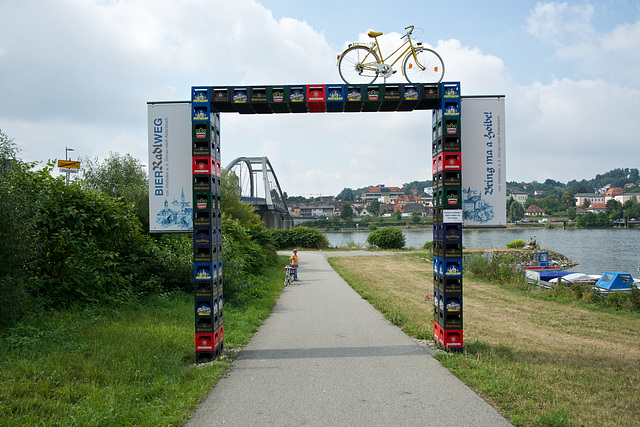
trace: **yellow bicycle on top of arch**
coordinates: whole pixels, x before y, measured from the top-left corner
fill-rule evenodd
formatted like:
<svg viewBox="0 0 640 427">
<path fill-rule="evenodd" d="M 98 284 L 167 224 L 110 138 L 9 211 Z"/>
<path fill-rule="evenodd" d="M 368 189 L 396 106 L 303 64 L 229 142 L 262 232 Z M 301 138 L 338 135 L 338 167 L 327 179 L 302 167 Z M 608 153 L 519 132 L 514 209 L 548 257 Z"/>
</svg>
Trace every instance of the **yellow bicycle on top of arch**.
<svg viewBox="0 0 640 427">
<path fill-rule="evenodd" d="M 343 81 L 348 84 L 371 84 L 380 76 L 388 79 L 396 72 L 392 67 L 402 59 L 402 72 L 407 81 L 411 83 L 439 83 L 444 78 L 444 64 L 439 54 L 430 48 L 423 47 L 421 42 L 414 42 L 411 36 L 414 29 L 413 25 L 404 28 L 408 31 L 401 38 L 406 39 L 403 44 L 387 57 L 382 54 L 377 37 L 382 36 L 382 32 L 369 31 L 367 35 L 375 41 L 369 44 L 357 43 L 350 44 L 348 48 L 339 55 L 337 64 L 339 73 Z M 393 62 L 388 63 L 395 55 Z"/>
</svg>

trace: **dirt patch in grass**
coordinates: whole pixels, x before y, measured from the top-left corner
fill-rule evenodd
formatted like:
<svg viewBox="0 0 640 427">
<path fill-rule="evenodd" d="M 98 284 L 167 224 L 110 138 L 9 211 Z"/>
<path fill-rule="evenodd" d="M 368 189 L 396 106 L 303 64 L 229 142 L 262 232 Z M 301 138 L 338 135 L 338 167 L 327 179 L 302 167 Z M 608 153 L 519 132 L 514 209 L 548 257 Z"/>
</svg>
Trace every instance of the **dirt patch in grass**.
<svg viewBox="0 0 640 427">
<path fill-rule="evenodd" d="M 466 351 L 462 354 L 440 358 L 442 363 L 496 407 L 516 425 L 640 425 L 640 316 L 600 311 L 532 296 L 520 291 L 464 278 L 463 292 L 464 336 Z M 432 329 L 432 301 L 424 299 L 432 294 L 432 270 L 429 262 L 407 255 L 381 257 L 332 258 L 332 265 L 355 289 L 408 334 L 421 339 L 428 338 Z"/>
</svg>

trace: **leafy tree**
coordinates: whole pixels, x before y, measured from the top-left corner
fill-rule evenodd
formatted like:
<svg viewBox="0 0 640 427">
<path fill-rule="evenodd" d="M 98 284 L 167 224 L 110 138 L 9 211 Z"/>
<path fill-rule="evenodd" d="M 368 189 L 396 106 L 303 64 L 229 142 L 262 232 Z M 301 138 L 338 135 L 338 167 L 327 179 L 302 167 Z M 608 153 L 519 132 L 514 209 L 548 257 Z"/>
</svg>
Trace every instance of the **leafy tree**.
<svg viewBox="0 0 640 427">
<path fill-rule="evenodd" d="M 627 218 L 640 218 L 640 203 L 636 197 L 626 201 L 623 206 L 624 212 L 624 216 Z"/>
<path fill-rule="evenodd" d="M 422 216 L 421 215 L 419 212 L 413 212 L 412 215 L 412 222 L 416 223 L 420 222 Z"/>
<path fill-rule="evenodd" d="M 563 195 L 560 201 L 562 205 L 565 209 L 576 206 L 576 200 L 575 195 L 571 190 L 567 190 Z"/>
<path fill-rule="evenodd" d="M 550 214 L 555 213 L 561 210 L 562 206 L 558 198 L 554 195 L 547 195 L 541 200 L 539 205 L 545 212 Z"/>
<path fill-rule="evenodd" d="M 398 221 L 401 221 L 402 219 L 402 211 L 398 210 L 395 211 L 395 216 Z"/>
<path fill-rule="evenodd" d="M 411 189 L 416 190 L 420 193 L 424 192 L 424 189 L 432 186 L 433 182 L 431 180 L 427 180 L 425 181 L 411 181 L 413 182 L 403 184 L 402 189 L 406 195 L 412 194 Z"/>
<path fill-rule="evenodd" d="M 571 220 L 575 220 L 577 216 L 576 209 L 575 207 L 569 207 L 567 210 L 568 219 Z"/>
<path fill-rule="evenodd" d="M 344 188 L 336 197 L 336 199 L 340 200 L 349 201 L 354 201 L 355 199 L 355 194 L 353 189 L 349 188 Z"/>
<path fill-rule="evenodd" d="M 376 200 L 374 200 L 372 201 L 367 203 L 366 208 L 369 212 L 376 216 L 379 214 L 380 202 Z"/>
<path fill-rule="evenodd" d="M 592 212 L 588 212 L 584 214 L 579 216 L 578 216 L 576 224 L 580 227 L 591 228 L 608 228 L 613 226 L 612 222 L 606 213 L 607 212 L 602 212 L 595 214 Z"/>
<path fill-rule="evenodd" d="M 222 170 L 221 179 L 221 208 L 223 215 L 238 220 L 242 226 L 248 227 L 261 224 L 260 217 L 255 214 L 252 206 L 241 201 L 241 191 L 238 178 L 233 171 Z"/>
<path fill-rule="evenodd" d="M 12 324 L 29 308 L 33 309 L 30 290 L 33 281 L 30 273 L 26 267 L 34 257 L 37 242 L 35 220 L 41 200 L 36 189 L 41 187 L 40 182 L 48 176 L 50 168 L 45 168 L 39 171 L 31 170 L 35 163 L 26 163 L 18 158 L 19 148 L 15 142 L 0 130 L 0 213 L 0 257 L 2 261 L 0 265 L 0 327 Z"/>
<path fill-rule="evenodd" d="M 146 261 L 151 257 L 152 244 L 150 238 L 144 235 L 137 217 L 123 203 L 99 191 L 85 189 L 75 183 L 66 186 L 62 179 L 51 179 L 39 190 L 42 203 L 36 224 L 38 230 L 39 254 L 31 265 L 37 277 L 37 295 L 51 303 L 66 304 L 73 302 L 93 302 L 148 291 L 158 283 L 149 270 L 149 265 Z"/>
<path fill-rule="evenodd" d="M 344 220 L 351 219 L 354 215 L 353 208 L 350 206 L 352 205 L 344 204 L 341 209 L 340 218 Z"/>
<path fill-rule="evenodd" d="M 609 218 L 613 220 L 622 218 L 623 205 L 620 202 L 614 199 L 611 199 L 606 202 L 607 215 L 608 213 Z"/>
<path fill-rule="evenodd" d="M 510 205 L 509 210 L 509 219 L 512 221 L 517 221 L 521 220 L 524 216 L 525 211 L 523 206 L 519 202 L 514 200 Z"/>
<path fill-rule="evenodd" d="M 114 198 L 121 199 L 125 204 L 130 205 L 146 231 L 149 229 L 149 207 L 148 178 L 141 162 L 129 154 L 121 155 L 117 153 L 110 153 L 109 157 L 101 162 L 98 158 L 91 159 L 87 158 L 83 160 L 84 167 L 81 185 L 86 188 L 98 190 Z"/>
<path fill-rule="evenodd" d="M 532 197 L 529 196 L 526 200 L 524 206 L 525 210 L 526 209 L 533 205 L 536 205 L 538 201 Z"/>
</svg>

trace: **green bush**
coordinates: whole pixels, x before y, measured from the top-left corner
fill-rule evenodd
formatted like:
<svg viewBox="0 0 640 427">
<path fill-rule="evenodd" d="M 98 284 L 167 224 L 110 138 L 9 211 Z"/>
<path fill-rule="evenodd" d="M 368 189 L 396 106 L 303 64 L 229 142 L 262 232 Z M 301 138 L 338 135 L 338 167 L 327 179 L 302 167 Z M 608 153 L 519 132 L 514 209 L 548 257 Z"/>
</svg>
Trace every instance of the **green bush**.
<svg viewBox="0 0 640 427">
<path fill-rule="evenodd" d="M 148 290 L 148 286 L 156 286 L 158 279 L 150 276 L 145 261 L 153 252 L 151 239 L 143 235 L 139 221 L 133 212 L 121 202 L 98 191 L 84 189 L 74 183 L 67 185 L 60 179 L 51 179 L 39 189 L 41 200 L 35 224 L 37 229 L 37 256 L 33 261 L 31 269 L 36 277 L 36 295 L 50 303 L 65 304 L 72 302 L 93 302 Z"/>
<path fill-rule="evenodd" d="M 382 249 L 401 249 L 405 246 L 406 240 L 404 235 L 400 229 L 393 227 L 386 227 L 372 232 L 367 238 L 367 243 L 372 246 Z"/>
<path fill-rule="evenodd" d="M 522 239 L 517 239 L 513 241 L 506 244 L 507 248 L 524 248 L 525 244 L 525 241 Z"/>
<path fill-rule="evenodd" d="M 299 226 L 292 229 L 286 230 L 282 229 L 278 230 L 272 230 L 274 242 L 277 249 L 303 248 L 318 249 L 327 248 L 329 245 L 327 237 L 322 232 L 317 229 L 308 228 Z"/>
<path fill-rule="evenodd" d="M 423 245 L 423 249 L 429 250 L 433 249 L 433 245 L 434 245 L 433 241 L 428 241 Z"/>
</svg>

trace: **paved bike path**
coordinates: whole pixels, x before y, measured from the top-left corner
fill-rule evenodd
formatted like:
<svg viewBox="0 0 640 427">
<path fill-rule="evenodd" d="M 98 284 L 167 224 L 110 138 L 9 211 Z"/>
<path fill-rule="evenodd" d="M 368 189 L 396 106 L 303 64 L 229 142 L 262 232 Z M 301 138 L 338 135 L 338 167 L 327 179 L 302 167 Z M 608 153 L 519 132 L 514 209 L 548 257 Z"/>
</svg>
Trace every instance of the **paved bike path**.
<svg viewBox="0 0 640 427">
<path fill-rule="evenodd" d="M 353 426 L 510 426 L 499 413 L 437 362 L 426 350 L 392 324 L 348 286 L 329 265 L 323 254 L 316 252 L 300 252 L 299 281 L 285 288 L 273 312 L 232 364 L 230 369 L 199 407 L 187 426 Z"/>
</svg>

